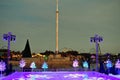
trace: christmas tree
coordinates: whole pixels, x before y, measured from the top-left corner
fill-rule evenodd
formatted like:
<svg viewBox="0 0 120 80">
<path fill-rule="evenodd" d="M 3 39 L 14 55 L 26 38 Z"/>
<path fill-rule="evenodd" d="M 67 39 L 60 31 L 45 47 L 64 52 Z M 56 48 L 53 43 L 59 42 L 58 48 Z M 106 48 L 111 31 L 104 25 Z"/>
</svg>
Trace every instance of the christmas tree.
<svg viewBox="0 0 120 80">
<path fill-rule="evenodd" d="M 108 69 L 112 67 L 112 62 L 108 59 L 106 63 L 106 66 Z"/>
<path fill-rule="evenodd" d="M 32 67 L 32 72 L 34 68 L 36 68 L 35 62 L 32 62 L 30 66 L 31 69 Z"/>
<path fill-rule="evenodd" d="M 73 62 L 73 67 L 75 68 L 79 66 L 78 63 L 79 62 L 75 59 Z"/>
<path fill-rule="evenodd" d="M 1 61 L 0 63 L 0 67 L 1 75 L 2 77 L 2 70 L 3 72 L 6 68 L 6 66 L 5 62 Z"/>
<path fill-rule="evenodd" d="M 88 69 L 88 62 L 86 61 L 83 62 L 83 67 L 86 69 Z"/>
<path fill-rule="evenodd" d="M 76 72 L 76 68 L 80 65 L 78 65 L 78 61 L 75 59 L 73 62 L 73 66 Z"/>
<path fill-rule="evenodd" d="M 19 63 L 19 65 L 22 69 L 23 72 L 23 68 L 26 64 L 26 63 L 22 58 Z"/>
<path fill-rule="evenodd" d="M 120 69 L 120 60 L 118 59 L 115 64 L 115 67 L 118 69 Z"/>
<path fill-rule="evenodd" d="M 48 67 L 48 66 L 46 62 L 44 62 L 42 66 L 42 69 L 44 69 L 44 71 L 49 68 Z"/>
<path fill-rule="evenodd" d="M 115 67 L 118 74 L 120 74 L 120 60 L 118 59 L 115 64 Z"/>
<path fill-rule="evenodd" d="M 112 67 L 112 63 L 109 58 L 106 62 L 107 72 L 109 74 Z"/>
</svg>

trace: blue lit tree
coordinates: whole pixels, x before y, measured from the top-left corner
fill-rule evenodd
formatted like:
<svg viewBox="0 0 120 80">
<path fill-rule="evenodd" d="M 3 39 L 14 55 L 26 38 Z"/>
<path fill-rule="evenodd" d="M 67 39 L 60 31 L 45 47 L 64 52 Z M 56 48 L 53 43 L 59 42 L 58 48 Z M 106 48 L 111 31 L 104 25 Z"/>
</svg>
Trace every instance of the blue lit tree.
<svg viewBox="0 0 120 80">
<path fill-rule="evenodd" d="M 109 75 L 110 70 L 112 67 L 112 63 L 109 58 L 106 62 L 106 65 L 108 72 Z"/>
<path fill-rule="evenodd" d="M 32 62 L 30 66 L 30 69 L 31 67 L 33 72 L 33 69 L 37 68 L 36 67 L 35 62 Z"/>
<path fill-rule="evenodd" d="M 0 67 L 1 75 L 2 78 L 2 70 L 3 72 L 6 68 L 6 66 L 5 62 L 1 61 L 0 63 Z"/>
<path fill-rule="evenodd" d="M 44 60 L 43 66 L 42 64 L 42 69 L 44 69 L 44 71 L 49 68 L 48 67 L 48 66 L 46 62 Z"/>
<path fill-rule="evenodd" d="M 22 72 L 24 67 L 25 67 L 26 63 L 22 58 L 19 63 L 19 66 L 22 68 Z"/>
<path fill-rule="evenodd" d="M 88 62 L 86 61 L 84 61 L 83 64 L 84 69 L 87 70 L 89 66 L 88 67 Z"/>
</svg>

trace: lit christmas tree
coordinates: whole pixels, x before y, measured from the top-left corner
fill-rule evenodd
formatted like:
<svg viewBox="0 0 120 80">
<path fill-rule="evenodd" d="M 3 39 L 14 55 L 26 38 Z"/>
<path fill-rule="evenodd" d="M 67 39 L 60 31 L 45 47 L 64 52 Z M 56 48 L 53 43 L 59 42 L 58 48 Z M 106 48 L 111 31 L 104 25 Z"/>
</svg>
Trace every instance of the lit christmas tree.
<svg viewBox="0 0 120 80">
<path fill-rule="evenodd" d="M 84 61 L 83 64 L 84 69 L 87 70 L 88 68 L 88 62 L 86 61 Z"/>
<path fill-rule="evenodd" d="M 106 62 L 106 66 L 108 69 L 112 67 L 112 62 L 108 59 Z"/>
<path fill-rule="evenodd" d="M 2 77 L 2 70 L 3 72 L 6 68 L 6 66 L 5 62 L 1 61 L 0 63 L 0 67 L 1 75 Z"/>
<path fill-rule="evenodd" d="M 78 61 L 75 59 L 73 62 L 73 66 L 75 69 L 76 72 L 76 68 L 80 65 L 78 65 Z"/>
<path fill-rule="evenodd" d="M 120 60 L 118 59 L 115 64 L 115 67 L 118 74 L 120 74 Z"/>
<path fill-rule="evenodd" d="M 22 68 L 22 72 L 24 67 L 25 67 L 26 63 L 22 58 L 19 63 L 19 66 Z"/>
<path fill-rule="evenodd" d="M 112 63 L 109 58 L 106 62 L 106 65 L 108 72 L 109 75 L 110 70 L 112 67 Z"/>
<path fill-rule="evenodd" d="M 32 62 L 30 66 L 30 69 L 31 67 L 33 72 L 33 69 L 37 68 L 36 67 L 35 62 Z"/>
<path fill-rule="evenodd" d="M 44 60 L 43 66 L 42 64 L 42 69 L 44 69 L 44 71 L 49 68 L 48 67 L 48 66 L 46 62 Z"/>
</svg>

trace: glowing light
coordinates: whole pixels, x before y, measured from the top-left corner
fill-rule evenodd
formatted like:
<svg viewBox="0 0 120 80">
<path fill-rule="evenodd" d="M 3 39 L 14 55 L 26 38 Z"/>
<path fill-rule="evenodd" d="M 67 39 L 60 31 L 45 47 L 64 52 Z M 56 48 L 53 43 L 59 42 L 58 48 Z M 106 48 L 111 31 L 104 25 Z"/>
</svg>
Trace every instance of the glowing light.
<svg viewBox="0 0 120 80">
<path fill-rule="evenodd" d="M 75 59 L 73 62 L 73 67 L 75 68 L 79 66 L 78 63 L 79 62 Z"/>
<path fill-rule="evenodd" d="M 22 58 L 19 63 L 21 68 L 23 68 L 26 64 L 26 63 Z"/>
<path fill-rule="evenodd" d="M 115 65 L 116 68 L 120 69 L 120 60 L 118 59 Z"/>
<path fill-rule="evenodd" d="M 83 62 L 83 67 L 86 68 L 88 68 L 88 62 L 86 61 Z"/>
<path fill-rule="evenodd" d="M 108 59 L 106 63 L 106 67 L 109 68 L 113 67 L 112 66 L 112 62 Z"/>
<path fill-rule="evenodd" d="M 45 61 L 42 66 L 42 67 L 44 70 L 45 72 L 45 69 L 49 68 L 48 67 L 47 63 Z"/>
<path fill-rule="evenodd" d="M 5 65 L 6 67 L 5 62 L 1 61 L 0 64 L 0 71 L 4 71 L 6 69 Z"/>
<path fill-rule="evenodd" d="M 32 62 L 30 66 L 30 68 L 33 68 L 31 69 L 36 68 L 35 62 Z"/>
<path fill-rule="evenodd" d="M 2 78 L 2 70 L 3 72 L 6 68 L 6 66 L 5 62 L 1 61 L 0 63 L 0 67 L 1 75 Z"/>
</svg>

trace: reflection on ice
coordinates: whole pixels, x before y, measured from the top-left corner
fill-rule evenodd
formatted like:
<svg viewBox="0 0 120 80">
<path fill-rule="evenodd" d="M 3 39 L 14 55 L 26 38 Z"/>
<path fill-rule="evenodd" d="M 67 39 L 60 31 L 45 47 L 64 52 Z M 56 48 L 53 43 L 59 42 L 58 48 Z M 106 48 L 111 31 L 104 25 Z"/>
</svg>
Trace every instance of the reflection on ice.
<svg viewBox="0 0 120 80">
<path fill-rule="evenodd" d="M 86 75 L 84 74 L 67 74 L 69 75 L 65 75 L 64 78 L 75 78 L 84 77 Z"/>
<path fill-rule="evenodd" d="M 4 80 L 120 80 L 120 79 L 110 76 L 96 72 L 92 71 L 94 72 L 16 72 L 11 75 L 10 75 L 3 79 Z"/>
<path fill-rule="evenodd" d="M 33 78 L 41 78 L 48 79 L 53 78 L 51 76 L 47 75 L 34 74 L 28 74 L 30 75 L 26 75 L 26 77 Z"/>
<path fill-rule="evenodd" d="M 41 79 L 45 79 L 49 80 L 49 79 L 54 77 L 47 75 L 35 74 L 27 74 L 29 75 L 24 75 L 24 77 L 17 78 L 11 79 L 14 80 L 32 80 Z"/>
</svg>

